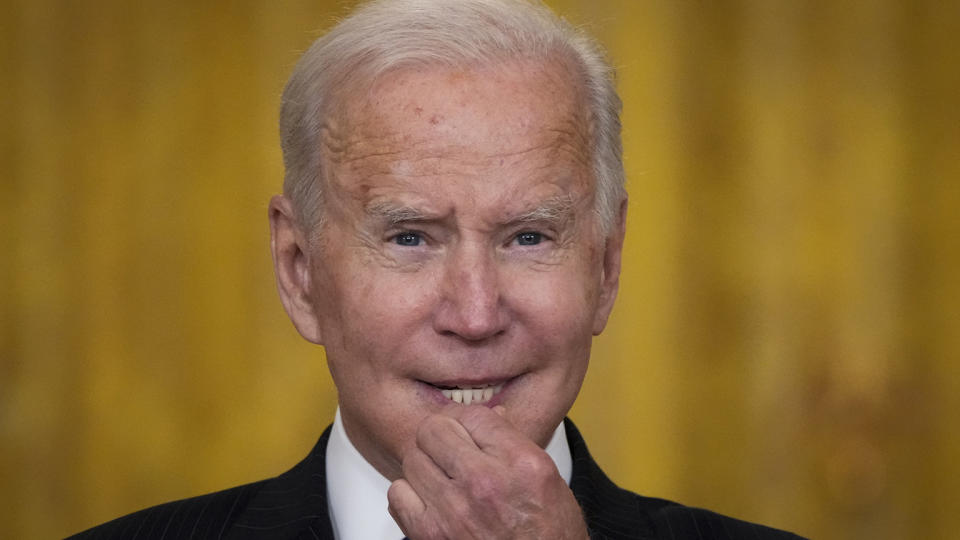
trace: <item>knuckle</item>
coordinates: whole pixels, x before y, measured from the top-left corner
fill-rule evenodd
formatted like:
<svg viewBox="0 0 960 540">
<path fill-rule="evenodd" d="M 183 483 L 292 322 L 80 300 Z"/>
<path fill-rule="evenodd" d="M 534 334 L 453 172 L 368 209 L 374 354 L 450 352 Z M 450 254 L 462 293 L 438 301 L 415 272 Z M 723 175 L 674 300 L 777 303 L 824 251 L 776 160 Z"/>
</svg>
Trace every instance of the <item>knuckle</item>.
<svg viewBox="0 0 960 540">
<path fill-rule="evenodd" d="M 391 484 L 387 491 L 388 507 L 396 509 L 400 506 L 401 500 L 398 486 L 396 482 Z"/>
<path fill-rule="evenodd" d="M 515 458 L 514 465 L 517 470 L 521 471 L 525 477 L 535 479 L 543 479 L 551 477 L 557 473 L 556 466 L 547 454 L 542 452 L 524 452 Z"/>
</svg>

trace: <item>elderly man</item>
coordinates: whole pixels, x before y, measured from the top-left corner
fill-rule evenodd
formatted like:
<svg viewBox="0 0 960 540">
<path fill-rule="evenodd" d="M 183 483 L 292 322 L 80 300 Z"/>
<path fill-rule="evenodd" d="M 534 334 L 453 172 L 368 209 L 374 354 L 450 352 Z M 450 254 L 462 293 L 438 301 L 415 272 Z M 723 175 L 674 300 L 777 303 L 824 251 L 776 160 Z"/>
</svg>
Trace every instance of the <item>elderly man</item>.
<svg viewBox="0 0 960 540">
<path fill-rule="evenodd" d="M 587 368 L 592 337 L 603 331 L 617 292 L 626 209 L 620 141 L 619 104 L 608 66 L 594 44 L 541 6 L 516 0 L 384 0 L 365 5 L 316 42 L 298 63 L 284 93 L 280 124 L 286 171 L 284 194 L 270 201 L 271 244 L 281 301 L 301 336 L 324 347 L 340 399 L 336 419 L 304 462 L 277 478 L 139 512 L 84 533 L 91 538 L 336 538 L 340 539 L 527 538 L 781 538 L 789 534 L 618 489 L 593 462 L 579 433 L 564 417 L 577 396 Z"/>
</svg>

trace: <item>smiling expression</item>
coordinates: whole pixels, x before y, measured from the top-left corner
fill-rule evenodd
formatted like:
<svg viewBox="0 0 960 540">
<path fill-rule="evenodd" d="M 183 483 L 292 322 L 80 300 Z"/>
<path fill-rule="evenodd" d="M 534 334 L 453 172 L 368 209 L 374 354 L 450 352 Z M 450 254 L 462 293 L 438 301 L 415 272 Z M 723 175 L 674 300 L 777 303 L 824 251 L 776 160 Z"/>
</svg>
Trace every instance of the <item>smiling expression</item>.
<svg viewBox="0 0 960 540">
<path fill-rule="evenodd" d="M 379 79 L 370 92 L 338 101 L 346 104 L 326 120 L 321 137 L 324 178 L 323 226 L 311 241 L 303 241 L 302 281 L 305 310 L 287 308 L 302 334 L 325 347 L 347 435 L 363 456 L 390 480 L 399 476 L 402 456 L 422 418 L 455 402 L 504 406 L 512 423 L 542 447 L 573 403 L 586 371 L 592 337 L 603 329 L 616 292 L 623 225 L 607 236 L 600 231 L 595 209 L 589 127 L 582 96 L 562 63 L 509 62 L 459 71 L 442 67 L 411 68 L 390 73 Z"/>
</svg>

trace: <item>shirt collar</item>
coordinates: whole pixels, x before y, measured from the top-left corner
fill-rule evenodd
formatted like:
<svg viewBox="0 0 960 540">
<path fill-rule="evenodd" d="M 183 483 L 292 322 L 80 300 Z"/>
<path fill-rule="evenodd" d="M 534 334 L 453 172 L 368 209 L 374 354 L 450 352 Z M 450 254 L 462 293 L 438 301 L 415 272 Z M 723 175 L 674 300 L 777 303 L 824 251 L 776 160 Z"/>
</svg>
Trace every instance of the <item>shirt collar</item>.
<svg viewBox="0 0 960 540">
<path fill-rule="evenodd" d="M 363 540 L 372 538 L 399 539 L 405 537 L 388 512 L 387 491 L 391 483 L 363 458 L 346 435 L 338 407 L 329 439 L 326 454 L 326 475 L 329 512 L 336 540 Z M 554 432 L 545 450 L 555 463 L 562 477 L 568 485 L 572 474 L 572 460 L 563 423 L 561 423 Z"/>
</svg>

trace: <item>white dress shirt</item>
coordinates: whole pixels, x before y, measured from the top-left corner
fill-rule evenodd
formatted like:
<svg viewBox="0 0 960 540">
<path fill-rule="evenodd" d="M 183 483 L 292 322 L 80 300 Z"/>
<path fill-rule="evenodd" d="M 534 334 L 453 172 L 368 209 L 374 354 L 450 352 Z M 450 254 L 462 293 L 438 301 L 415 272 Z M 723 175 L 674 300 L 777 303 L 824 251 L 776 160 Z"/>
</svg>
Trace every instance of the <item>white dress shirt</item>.
<svg viewBox="0 0 960 540">
<path fill-rule="evenodd" d="M 373 539 L 400 540 L 405 536 L 388 512 L 387 492 L 391 483 L 363 458 L 346 435 L 338 408 L 328 442 L 326 454 L 326 471 L 328 507 L 335 538 L 339 540 L 368 540 Z M 563 479 L 569 485 L 572 469 L 572 461 L 563 422 L 556 429 L 545 450 L 555 463 Z"/>
</svg>

